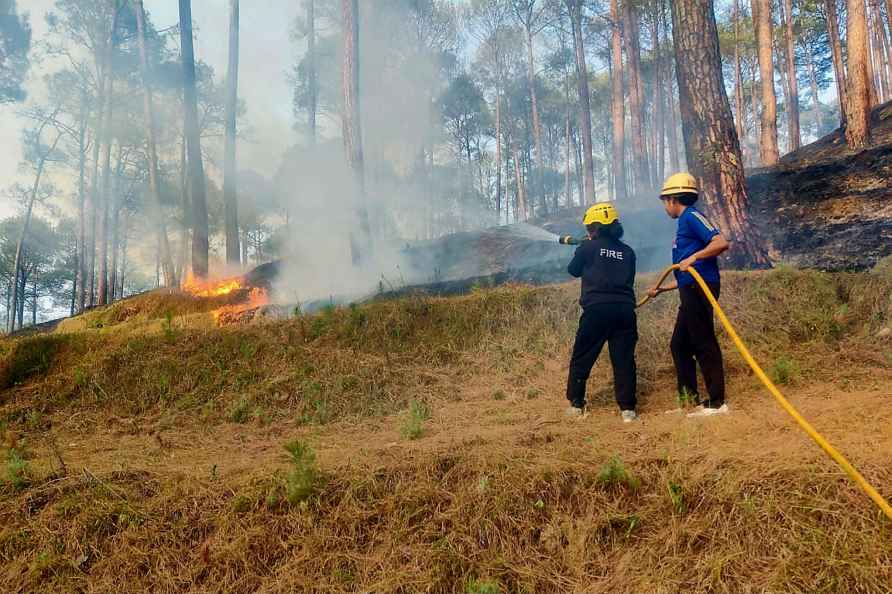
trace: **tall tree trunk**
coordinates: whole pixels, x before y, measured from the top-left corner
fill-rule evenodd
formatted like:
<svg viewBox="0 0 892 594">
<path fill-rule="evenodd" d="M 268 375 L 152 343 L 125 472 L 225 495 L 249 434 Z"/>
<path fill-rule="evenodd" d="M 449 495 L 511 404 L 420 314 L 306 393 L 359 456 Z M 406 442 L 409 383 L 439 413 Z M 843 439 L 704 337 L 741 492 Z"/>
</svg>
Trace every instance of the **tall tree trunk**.
<svg viewBox="0 0 892 594">
<path fill-rule="evenodd" d="M 74 305 L 72 315 L 83 311 L 85 300 L 84 286 L 86 277 L 86 199 L 86 183 L 85 179 L 86 173 L 86 135 L 88 123 L 89 110 L 87 94 L 84 90 L 81 94 L 81 114 L 78 138 L 78 227 L 77 231 L 76 269 L 74 289 Z"/>
<path fill-rule="evenodd" d="M 240 262 L 238 227 L 236 137 L 238 98 L 239 42 L 239 0 L 229 0 L 230 10 L 229 57 L 227 80 L 225 153 L 224 166 L 224 193 L 225 215 L 226 261 L 231 266 L 238 266 Z"/>
<path fill-rule="evenodd" d="M 187 141 L 188 159 L 192 209 L 192 271 L 194 278 L 203 279 L 208 276 L 209 268 L 208 258 L 209 254 L 208 221 L 206 197 L 205 177 L 202 158 L 198 120 L 196 80 L 192 25 L 191 0 L 179 0 L 179 16 L 185 104 L 184 119 Z"/>
<path fill-rule="evenodd" d="M 113 140 L 111 133 L 111 120 L 107 119 L 104 127 L 105 139 L 102 150 L 102 187 L 99 222 L 98 240 L 99 244 L 98 255 L 99 260 L 98 267 L 98 284 L 97 288 L 99 305 L 106 305 L 108 301 L 108 251 L 109 229 L 109 205 L 111 201 L 111 151 Z M 109 97 L 113 96 L 113 82 L 110 76 L 108 88 Z M 112 109 L 110 104 L 106 111 L 106 117 L 110 118 Z"/>
<path fill-rule="evenodd" d="M 58 145 L 62 137 L 63 133 L 58 133 L 55 140 L 47 151 L 40 156 L 37 165 L 34 181 L 30 192 L 21 230 L 16 246 L 12 272 L 12 278 L 17 280 L 23 273 L 22 266 L 24 245 L 28 235 L 32 218 L 33 210 L 37 197 L 47 161 Z M 24 285 L 21 291 L 21 300 L 19 300 L 19 292 L 17 288 L 13 292 L 11 310 L 16 313 L 21 307 L 21 303 L 24 299 Z M 45 128 L 58 112 L 58 109 L 52 117 L 41 123 L 36 135 L 38 148 L 40 145 L 40 139 Z M 15 317 L 14 315 L 9 332 L 15 331 Z"/>
<path fill-rule="evenodd" d="M 100 140 L 102 136 L 102 121 L 104 121 L 105 101 L 105 83 L 100 80 L 99 112 L 97 118 L 97 129 L 93 136 L 91 186 L 88 196 L 87 216 L 89 217 L 89 226 L 88 237 L 86 242 L 87 280 L 85 288 L 86 294 L 86 303 L 91 309 L 95 304 L 96 260 L 96 245 L 97 219 L 99 208 L 100 183 L 99 179 L 100 173 L 99 163 L 100 153 Z"/>
<path fill-rule="evenodd" d="M 866 15 L 865 11 L 864 0 L 847 0 L 847 25 L 848 91 L 848 102 L 846 136 L 848 144 L 852 149 L 859 150 L 867 147 L 871 142 L 870 119 L 870 80 Z"/>
<path fill-rule="evenodd" d="M 819 99 L 819 91 L 813 53 L 811 46 L 806 47 L 806 56 L 810 87 L 818 130 L 817 135 L 820 139 L 824 127 L 822 111 L 822 106 Z"/>
<path fill-rule="evenodd" d="M 579 99 L 579 108 L 581 117 L 580 132 L 582 139 L 584 168 L 585 204 L 593 203 L 595 199 L 593 153 L 591 129 L 591 112 L 588 79 L 588 71 L 585 58 L 584 38 L 582 31 L 582 0 L 564 0 L 568 8 L 573 31 L 577 73 L 577 83 Z"/>
<path fill-rule="evenodd" d="M 532 24 L 528 19 L 525 26 L 527 42 L 527 71 L 528 83 L 530 91 L 534 141 L 535 145 L 535 160 L 531 160 L 529 168 L 535 192 L 541 194 L 544 190 L 541 177 L 541 172 L 544 165 L 544 158 L 541 125 L 538 104 L 538 99 L 535 81 L 535 65 L 533 51 L 533 43 Z"/>
<path fill-rule="evenodd" d="M 38 277 L 39 273 L 36 269 L 33 274 L 32 291 L 32 326 L 36 326 L 37 322 L 38 304 Z"/>
<path fill-rule="evenodd" d="M 24 315 L 25 303 L 26 289 L 28 277 L 23 269 L 19 292 L 20 296 L 18 302 L 17 319 L 18 317 L 18 328 L 20 329 L 24 327 Z"/>
<path fill-rule="evenodd" d="M 801 145 L 801 140 L 798 83 L 796 74 L 793 21 L 793 0 L 783 0 L 781 7 L 782 21 L 784 25 L 784 34 L 786 53 L 786 67 L 789 92 L 787 109 L 790 143 L 791 150 L 797 150 Z"/>
<path fill-rule="evenodd" d="M 865 6 L 866 33 L 867 43 L 867 65 L 869 77 L 869 83 L 868 87 L 869 95 L 869 104 L 870 110 L 879 103 L 879 92 L 880 82 L 877 73 L 876 62 L 875 45 L 873 36 L 871 33 L 869 14 Z"/>
<path fill-rule="evenodd" d="M 112 127 L 112 119 L 114 103 L 114 74 L 113 59 L 115 47 L 117 42 L 116 35 L 120 5 L 120 0 L 114 0 L 111 21 L 111 25 L 105 47 L 105 66 L 106 70 L 105 85 L 105 100 L 106 106 L 103 114 L 102 133 L 99 139 L 101 143 L 101 162 L 102 172 L 101 183 L 98 239 L 98 284 L 97 288 L 99 305 L 107 305 L 108 283 L 108 220 L 111 185 L 111 152 L 113 140 Z"/>
<path fill-rule="evenodd" d="M 308 33 L 307 74 L 309 95 L 308 100 L 308 134 L 310 146 L 315 146 L 317 134 L 318 77 L 317 68 L 316 43 L 315 0 L 306 0 L 306 13 Z"/>
<path fill-rule="evenodd" d="M 109 273 L 106 301 L 110 303 L 114 302 L 115 296 L 115 289 L 117 282 L 117 259 L 118 243 L 119 237 L 118 232 L 119 214 L 121 201 L 120 198 L 120 183 L 124 166 L 124 151 L 119 142 L 118 148 L 117 163 L 113 184 L 113 188 L 109 195 L 108 206 L 111 213 L 111 219 L 110 223 L 111 235 L 110 245 L 111 251 Z"/>
<path fill-rule="evenodd" d="M 136 10 L 139 41 L 140 65 L 143 87 L 143 101 L 149 171 L 149 182 L 151 197 L 150 208 L 159 236 L 159 256 L 164 273 L 165 280 L 168 286 L 177 286 L 177 274 L 172 257 L 162 205 L 160 190 L 159 169 L 156 144 L 155 129 L 156 124 L 155 119 L 152 87 L 150 81 L 145 32 L 145 14 L 142 0 L 136 0 Z"/>
<path fill-rule="evenodd" d="M 343 91 L 344 101 L 342 117 L 343 138 L 347 161 L 353 173 L 353 178 L 356 189 L 356 194 L 360 237 L 351 236 L 351 249 L 354 265 L 359 263 L 362 252 L 371 248 L 371 231 L 369 217 L 365 201 L 365 182 L 361 119 L 360 90 L 360 16 L 358 0 L 342 0 L 342 21 L 344 42 L 343 63 Z"/>
<path fill-rule="evenodd" d="M 673 172 L 677 172 L 681 170 L 678 139 L 677 135 L 678 129 L 675 95 L 672 79 L 672 60 L 668 58 L 664 61 L 666 76 L 665 82 L 667 86 L 665 92 L 667 99 L 667 111 L 669 119 L 667 127 L 667 143 L 669 144 L 670 166 Z M 663 0 L 660 0 L 661 6 L 661 20 L 665 38 L 670 40 L 669 25 L 663 4 Z"/>
<path fill-rule="evenodd" d="M 699 0 L 673 0 L 673 32 L 684 137 L 688 164 L 692 173 L 700 182 L 701 196 L 713 217 L 733 242 L 731 256 L 734 266 L 750 265 L 765 266 L 769 264 L 766 252 L 750 224 L 747 211 L 748 201 L 744 168 L 729 102 L 724 85 L 718 35 L 712 3 Z"/>
<path fill-rule="evenodd" d="M 610 5 L 611 33 L 610 70 L 611 86 L 611 105 L 612 153 L 612 170 L 614 178 L 614 200 L 623 201 L 627 198 L 628 192 L 626 184 L 625 161 L 625 111 L 624 106 L 621 15 L 618 0 L 611 0 Z"/>
<path fill-rule="evenodd" d="M 885 40 L 886 36 L 885 27 L 882 18 L 877 0 L 869 0 L 869 28 L 872 33 L 871 38 L 873 42 L 874 68 L 878 92 L 878 101 L 881 103 L 889 99 L 890 92 L 888 70 L 888 63 Z"/>
<path fill-rule="evenodd" d="M 879 42 L 881 49 L 881 63 L 883 66 L 882 70 L 886 86 L 886 94 L 882 102 L 892 99 L 892 42 L 886 29 L 882 17 L 882 11 L 878 0 L 872 0 L 876 26 L 875 29 L 879 38 Z"/>
<path fill-rule="evenodd" d="M 501 92 L 498 87 L 496 90 L 496 129 L 495 133 L 496 147 L 496 203 L 497 217 L 501 217 L 502 197 L 502 128 L 501 105 Z"/>
<path fill-rule="evenodd" d="M 762 166 L 772 166 L 776 164 L 779 158 L 777 131 L 777 103 L 774 82 L 772 0 L 752 0 L 752 10 L 755 22 L 761 85 L 761 127 L 760 150 Z"/>
<path fill-rule="evenodd" d="M 176 275 L 179 285 L 183 282 L 188 275 L 186 271 L 190 267 L 189 262 L 190 249 L 189 248 L 191 211 L 190 190 L 188 181 L 187 141 L 184 133 L 181 140 L 180 171 L 180 187 L 182 224 L 180 229 L 179 250 L 178 261 L 179 265 L 179 269 Z"/>
<path fill-rule="evenodd" d="M 128 253 L 129 219 L 125 212 L 125 220 L 123 226 L 124 231 L 122 240 L 121 251 L 121 259 L 118 292 L 118 297 L 123 300 L 124 296 L 124 292 L 125 280 L 128 263 L 127 257 Z"/>
<path fill-rule="evenodd" d="M 632 155 L 634 188 L 634 193 L 640 193 L 649 185 L 650 175 L 645 139 L 645 122 L 643 108 L 643 91 L 641 77 L 641 56 L 640 49 L 638 15 L 631 0 L 624 0 L 622 4 L 623 30 L 623 39 L 625 46 L 628 68 L 628 85 L 629 93 Z"/>
<path fill-rule="evenodd" d="M 757 95 L 758 83 L 756 74 L 758 65 L 756 61 L 751 68 L 751 78 L 750 107 L 752 115 L 753 125 L 754 144 L 761 134 L 760 124 L 760 120 Z M 759 162 L 758 154 L 753 154 L 751 162 L 755 164 Z"/>
<path fill-rule="evenodd" d="M 740 0 L 734 0 L 733 16 L 734 22 L 734 44 L 735 94 L 736 128 L 739 142 L 742 148 L 742 152 L 745 156 L 747 152 L 746 145 L 746 138 L 744 98 L 743 87 L 740 52 L 740 37 L 739 33 L 740 25 Z"/>
<path fill-rule="evenodd" d="M 582 150 L 579 138 L 582 117 L 578 109 L 577 111 L 577 126 L 573 133 L 573 145 L 574 167 L 578 200 L 578 206 L 585 206 L 584 178 L 583 165 Z"/>
<path fill-rule="evenodd" d="M 654 161 L 653 174 L 651 179 L 653 187 L 659 187 L 662 183 L 665 171 L 665 123 L 666 115 L 665 111 L 664 72 L 662 54 L 662 43 L 660 35 L 660 16 L 663 9 L 662 2 L 655 2 L 656 11 L 651 22 L 651 33 L 654 45 L 653 54 L 653 59 L 655 71 L 655 78 L 653 83 L 655 94 L 656 113 L 655 118 L 655 150 L 653 154 Z"/>
<path fill-rule="evenodd" d="M 848 103 L 847 77 L 842 54 L 842 49 L 839 32 L 837 9 L 837 0 L 824 0 L 824 7 L 827 20 L 827 24 L 838 97 L 841 127 L 846 127 Z"/>
<path fill-rule="evenodd" d="M 516 188 L 516 201 L 514 217 L 515 222 L 525 221 L 527 218 L 527 203 L 524 182 L 521 170 L 521 164 L 517 141 L 514 134 L 510 134 L 510 143 L 514 168 Z"/>
<path fill-rule="evenodd" d="M 572 143 L 571 134 L 571 107 L 569 101 L 569 97 L 567 97 L 568 100 L 566 108 L 565 137 L 565 203 L 567 208 L 571 208 L 572 204 L 571 163 L 571 147 Z"/>
</svg>

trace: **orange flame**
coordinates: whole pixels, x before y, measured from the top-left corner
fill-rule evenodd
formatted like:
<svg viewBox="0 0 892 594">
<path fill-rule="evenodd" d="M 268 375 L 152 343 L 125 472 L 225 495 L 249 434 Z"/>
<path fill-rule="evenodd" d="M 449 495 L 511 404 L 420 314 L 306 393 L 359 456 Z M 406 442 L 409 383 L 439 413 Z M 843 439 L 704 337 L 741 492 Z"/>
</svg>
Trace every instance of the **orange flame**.
<svg viewBox="0 0 892 594">
<path fill-rule="evenodd" d="M 217 297 L 227 295 L 243 287 L 241 279 L 237 277 L 219 280 L 215 281 L 196 279 L 190 275 L 182 285 L 182 290 L 198 297 Z"/>
<path fill-rule="evenodd" d="M 261 288 L 252 288 L 248 296 L 248 300 L 242 303 L 224 306 L 212 312 L 215 322 L 221 323 L 221 318 L 225 317 L 229 318 L 238 316 L 242 313 L 257 309 L 269 303 L 269 298 L 267 292 Z"/>
<path fill-rule="evenodd" d="M 227 296 L 235 291 L 248 289 L 242 278 L 238 277 L 216 280 L 205 280 L 197 279 L 189 275 L 182 285 L 182 290 L 194 296 L 208 298 Z M 266 290 L 256 287 L 247 292 L 246 300 L 241 302 L 223 306 L 210 313 L 218 324 L 229 320 L 236 319 L 243 313 L 257 309 L 269 303 L 269 297 Z"/>
</svg>

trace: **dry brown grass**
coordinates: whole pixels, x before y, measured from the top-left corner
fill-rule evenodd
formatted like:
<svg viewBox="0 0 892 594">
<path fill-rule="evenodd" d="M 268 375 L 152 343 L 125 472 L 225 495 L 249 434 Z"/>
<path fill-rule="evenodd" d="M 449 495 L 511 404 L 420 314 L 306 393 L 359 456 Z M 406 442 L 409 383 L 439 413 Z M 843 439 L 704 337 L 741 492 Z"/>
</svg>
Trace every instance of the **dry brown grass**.
<svg viewBox="0 0 892 594">
<path fill-rule="evenodd" d="M 577 320 L 576 287 L 506 287 L 451 299 L 413 298 L 325 312 L 281 322 L 215 329 L 200 302 L 166 320 L 171 301 L 153 296 L 132 315 L 92 312 L 116 323 L 91 330 L 1 342 L 0 372 L 16 378 L 0 398 L 0 590 L 19 591 L 305 591 L 630 591 L 888 591 L 892 578 L 892 528 L 857 490 L 764 400 L 756 383 L 727 347 L 733 406 L 748 412 L 723 424 L 686 424 L 659 412 L 673 405 L 667 344 L 676 302 L 668 295 L 641 312 L 639 355 L 646 423 L 619 430 L 608 389 L 595 384 L 607 375 L 602 361 L 593 381 L 595 422 L 590 429 L 559 422 L 564 365 Z M 783 355 L 799 370 L 788 382 L 798 405 L 887 496 L 892 474 L 888 383 L 892 377 L 892 343 L 875 335 L 892 321 L 892 277 L 876 274 L 830 274 L 785 270 L 726 275 L 721 302 L 767 370 Z M 309 500 L 289 504 L 286 498 L 291 463 L 282 446 L 296 435 L 319 448 L 318 466 L 300 476 L 318 477 Z M 429 403 L 433 414 L 420 440 L 400 439 L 400 413 L 413 401 Z M 27 485 L 18 489 L 4 478 L 12 448 L 27 460 Z M 616 455 L 633 480 L 605 480 L 602 470 Z"/>
</svg>

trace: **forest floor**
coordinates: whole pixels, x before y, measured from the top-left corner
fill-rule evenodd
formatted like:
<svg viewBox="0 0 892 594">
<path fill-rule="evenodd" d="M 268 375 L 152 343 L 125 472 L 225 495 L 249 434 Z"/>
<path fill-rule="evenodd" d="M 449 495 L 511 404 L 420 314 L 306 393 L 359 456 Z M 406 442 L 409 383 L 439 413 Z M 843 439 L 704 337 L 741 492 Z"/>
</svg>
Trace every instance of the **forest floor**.
<svg viewBox="0 0 892 594">
<path fill-rule="evenodd" d="M 215 328 L 202 303 L 157 294 L 129 304 L 127 316 L 110 311 L 87 320 L 85 329 L 3 341 L 0 365 L 0 471 L 0 589 L 7 591 L 256 591 L 734 591 L 887 591 L 892 580 L 892 522 L 821 452 L 764 391 L 722 334 L 729 378 L 729 416 L 688 419 L 676 399 L 667 342 L 677 302 L 668 295 L 641 312 L 638 356 L 641 379 L 640 422 L 623 424 L 614 405 L 606 352 L 592 377 L 589 417 L 570 421 L 563 416 L 566 362 L 577 314 L 574 285 L 491 289 L 456 298 L 408 298 L 280 321 Z M 785 270 L 727 274 L 722 298 L 729 315 L 789 399 L 888 498 L 892 490 L 892 270 L 832 274 Z"/>
</svg>

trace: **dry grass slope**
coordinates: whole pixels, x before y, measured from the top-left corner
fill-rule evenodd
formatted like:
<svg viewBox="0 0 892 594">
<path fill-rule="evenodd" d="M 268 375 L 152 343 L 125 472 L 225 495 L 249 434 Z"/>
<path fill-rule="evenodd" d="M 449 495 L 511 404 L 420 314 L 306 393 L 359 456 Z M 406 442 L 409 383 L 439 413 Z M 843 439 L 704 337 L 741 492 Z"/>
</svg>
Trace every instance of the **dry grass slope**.
<svg viewBox="0 0 892 594">
<path fill-rule="evenodd" d="M 12 591 L 206 590 L 569 591 L 887 591 L 892 580 L 892 526 L 784 420 L 765 417 L 750 402 L 759 389 L 726 343 L 732 390 L 753 415 L 730 417 L 727 424 L 684 425 L 652 410 L 671 407 L 671 364 L 665 352 L 676 302 L 667 296 L 641 312 L 639 358 L 646 423 L 620 429 L 615 420 L 603 361 L 593 379 L 595 425 L 586 427 L 558 422 L 563 365 L 577 322 L 574 286 L 542 287 L 506 287 L 448 299 L 413 298 L 331 310 L 282 322 L 215 328 L 208 312 L 219 305 L 159 294 L 96 313 L 80 328 L 0 343 L 0 463 L 0 589 Z M 877 335 L 892 323 L 892 277 L 889 273 L 831 274 L 782 269 L 769 272 L 726 274 L 722 302 L 759 359 L 810 413 L 842 416 L 880 396 L 891 405 L 892 342 Z M 892 460 L 885 449 L 864 444 L 891 439 L 884 411 L 878 425 L 823 424 L 883 494 L 892 495 Z M 399 436 L 409 406 L 421 415 L 415 440 Z M 814 384 L 831 385 L 830 396 L 809 396 Z M 855 391 L 874 385 L 868 396 Z"/>
</svg>

